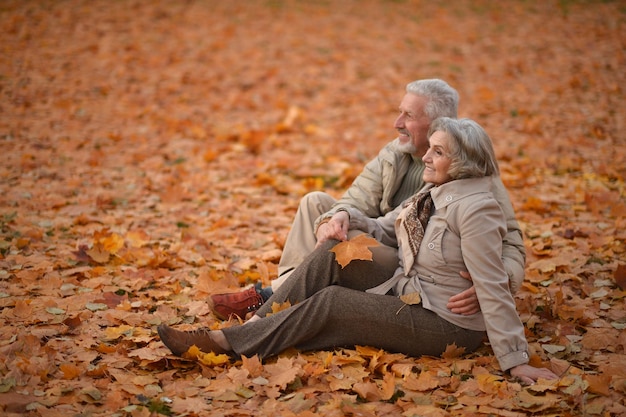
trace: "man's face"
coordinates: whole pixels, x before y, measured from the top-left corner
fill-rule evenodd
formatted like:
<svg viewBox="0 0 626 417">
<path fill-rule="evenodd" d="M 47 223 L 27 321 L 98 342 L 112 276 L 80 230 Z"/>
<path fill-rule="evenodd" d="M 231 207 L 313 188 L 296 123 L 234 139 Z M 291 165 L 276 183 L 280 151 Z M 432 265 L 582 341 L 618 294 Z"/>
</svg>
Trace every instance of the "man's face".
<svg viewBox="0 0 626 417">
<path fill-rule="evenodd" d="M 411 93 L 407 93 L 402 100 L 399 107 L 400 113 L 395 122 L 394 126 L 399 134 L 400 149 L 404 152 L 413 154 L 419 157 L 423 156 L 429 148 L 427 134 L 432 120 L 423 112 L 428 101 L 425 97 L 416 95 Z"/>
</svg>

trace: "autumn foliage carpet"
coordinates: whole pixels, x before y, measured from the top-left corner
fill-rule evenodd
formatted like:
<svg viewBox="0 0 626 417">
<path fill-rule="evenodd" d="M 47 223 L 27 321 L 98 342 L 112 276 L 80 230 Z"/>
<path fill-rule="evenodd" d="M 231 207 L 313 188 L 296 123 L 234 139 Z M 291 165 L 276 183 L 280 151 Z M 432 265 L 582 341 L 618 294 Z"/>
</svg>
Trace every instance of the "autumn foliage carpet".
<svg viewBox="0 0 626 417">
<path fill-rule="evenodd" d="M 437 1 L 401 0 L 284 1 L 2 0 L 0 8 L 0 414 L 34 416 L 421 416 L 626 415 L 626 310 L 626 136 L 626 5 L 619 1 Z M 224 363 L 207 355 L 188 360 L 172 357 L 154 332 L 157 324 L 168 323 L 178 328 L 239 325 L 235 320 L 221 322 L 211 315 L 206 300 L 210 294 L 274 278 L 282 246 L 300 198 L 310 190 L 323 190 L 338 196 L 385 143 L 394 138 L 393 122 L 407 81 L 431 77 L 443 78 L 461 92 L 461 116 L 474 118 L 486 128 L 495 142 L 504 178 L 523 229 L 528 252 L 525 284 L 517 295 L 518 309 L 526 327 L 534 364 L 551 367 L 562 378 L 525 387 L 501 371 L 488 345 L 475 354 L 461 355 L 452 347 L 442 358 L 412 358 L 363 346 L 319 352 L 290 352 L 263 362 L 254 357 Z"/>
</svg>

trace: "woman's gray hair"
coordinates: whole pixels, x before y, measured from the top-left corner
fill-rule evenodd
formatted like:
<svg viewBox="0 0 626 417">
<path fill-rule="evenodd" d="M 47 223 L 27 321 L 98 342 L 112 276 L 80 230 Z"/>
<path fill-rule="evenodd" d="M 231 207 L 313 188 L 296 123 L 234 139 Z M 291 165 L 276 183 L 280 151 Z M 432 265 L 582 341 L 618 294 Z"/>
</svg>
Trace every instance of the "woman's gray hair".
<svg viewBox="0 0 626 417">
<path fill-rule="evenodd" d="M 440 79 L 424 79 L 411 82 L 406 87 L 406 92 L 421 96 L 428 98 L 428 102 L 424 110 L 426 114 L 432 120 L 441 117 L 447 117 L 456 118 L 458 111 L 459 96 L 458 92 L 444 81 Z"/>
<path fill-rule="evenodd" d="M 429 138 L 436 130 L 446 133 L 449 138 L 448 155 L 452 162 L 447 173 L 454 179 L 473 178 L 478 177 L 499 175 L 499 167 L 491 139 L 483 128 L 476 122 L 468 118 L 458 119 L 446 117 L 441 117 L 432 122 L 428 134 Z"/>
</svg>

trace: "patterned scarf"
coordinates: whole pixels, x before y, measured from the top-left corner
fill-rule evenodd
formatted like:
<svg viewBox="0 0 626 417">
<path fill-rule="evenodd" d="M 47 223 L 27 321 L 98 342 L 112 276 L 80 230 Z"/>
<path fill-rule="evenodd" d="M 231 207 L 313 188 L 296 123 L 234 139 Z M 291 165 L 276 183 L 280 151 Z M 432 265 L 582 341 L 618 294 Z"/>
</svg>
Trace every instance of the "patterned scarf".
<svg viewBox="0 0 626 417">
<path fill-rule="evenodd" d="M 416 257 L 421 243 L 424 236 L 425 228 L 434 209 L 434 204 L 429 190 L 428 192 L 416 195 L 408 201 L 407 206 L 411 206 L 410 210 L 407 213 L 405 220 L 403 224 L 408 236 L 410 249 L 414 257 Z"/>
</svg>

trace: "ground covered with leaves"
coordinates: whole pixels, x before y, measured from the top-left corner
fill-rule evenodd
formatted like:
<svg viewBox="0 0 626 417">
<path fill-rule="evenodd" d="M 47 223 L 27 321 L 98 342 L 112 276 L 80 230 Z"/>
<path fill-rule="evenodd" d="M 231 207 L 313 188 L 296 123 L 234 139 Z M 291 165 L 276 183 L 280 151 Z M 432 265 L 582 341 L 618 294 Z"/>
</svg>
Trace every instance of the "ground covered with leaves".
<svg viewBox="0 0 626 417">
<path fill-rule="evenodd" d="M 215 1 L 2 0 L 0 6 L 0 413 L 9 416 L 147 416 L 152 415 L 295 416 L 626 415 L 626 310 L 626 136 L 626 5 L 618 1 L 465 1 L 373 0 L 311 1 L 285 0 Z M 385 143 L 394 138 L 393 122 L 407 81 L 442 77 L 461 92 L 460 116 L 473 117 L 486 128 L 495 142 L 504 178 L 525 234 L 528 256 L 525 284 L 517 295 L 518 309 L 527 329 L 534 364 L 551 367 L 562 378 L 525 387 L 501 372 L 488 345 L 472 355 L 460 355 L 453 347 L 441 358 L 414 358 L 363 346 L 319 352 L 290 352 L 263 362 L 254 357 L 223 363 L 203 354 L 192 360 L 172 357 L 154 331 L 160 322 L 182 327 L 239 325 L 236 321 L 222 322 L 212 316 L 206 302 L 210 294 L 272 279 L 298 200 L 309 190 L 323 190 L 338 196 Z"/>
</svg>

